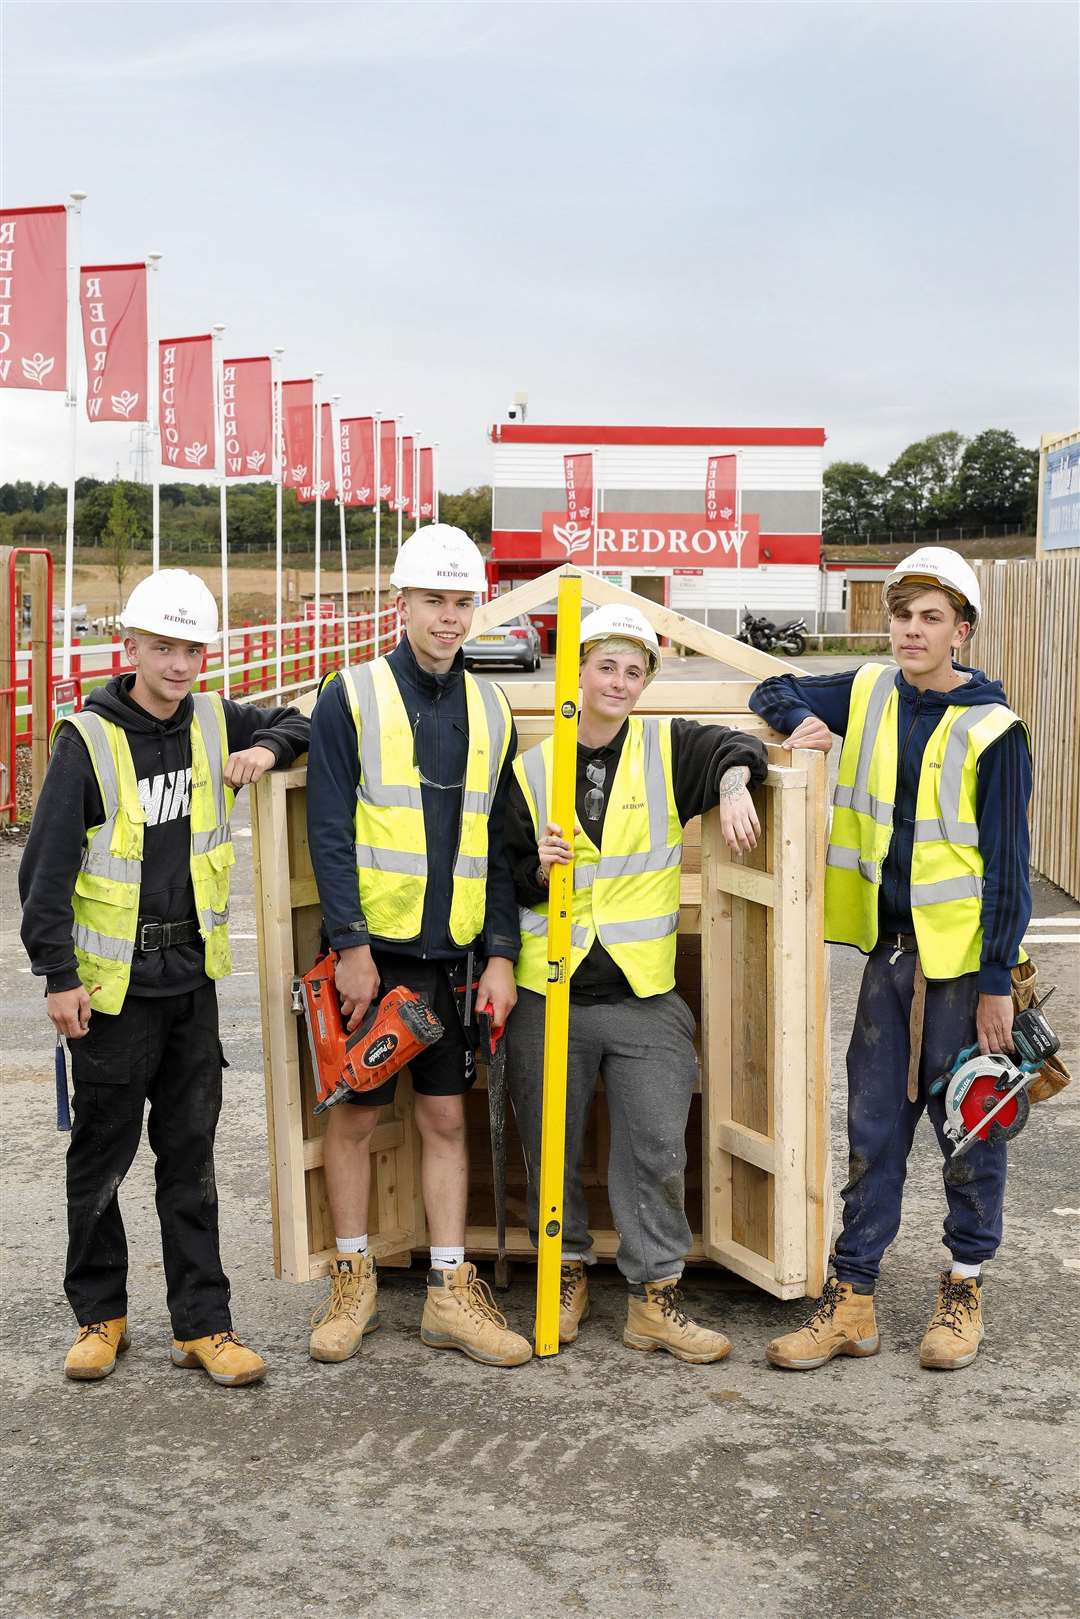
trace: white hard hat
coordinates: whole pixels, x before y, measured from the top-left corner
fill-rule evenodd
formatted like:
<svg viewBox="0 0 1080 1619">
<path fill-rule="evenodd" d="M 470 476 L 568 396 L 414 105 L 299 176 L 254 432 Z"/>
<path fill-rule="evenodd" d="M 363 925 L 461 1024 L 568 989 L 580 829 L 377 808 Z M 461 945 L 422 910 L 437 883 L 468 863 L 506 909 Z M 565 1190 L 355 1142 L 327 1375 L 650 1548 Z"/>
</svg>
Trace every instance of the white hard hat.
<svg viewBox="0 0 1080 1619">
<path fill-rule="evenodd" d="M 218 607 L 214 597 L 201 577 L 181 569 L 162 569 L 137 584 L 131 593 L 120 615 L 120 623 L 126 630 L 139 630 L 193 643 L 212 643 L 219 637 Z"/>
<path fill-rule="evenodd" d="M 903 579 L 912 578 L 926 579 L 931 586 L 946 589 L 960 596 L 970 606 L 972 629 L 976 625 L 981 611 L 981 592 L 976 574 L 964 558 L 949 548 L 938 546 L 926 546 L 917 550 L 901 561 L 885 580 L 883 588 L 883 600 L 888 608 L 888 593 L 892 585 Z"/>
<path fill-rule="evenodd" d="M 653 679 L 661 667 L 661 655 L 656 632 L 643 615 L 635 609 L 609 603 L 598 608 L 581 621 L 580 640 L 582 656 L 596 644 L 611 639 L 629 639 L 641 645 L 649 663 L 647 682 Z"/>
<path fill-rule="evenodd" d="M 397 589 L 419 588 L 438 591 L 483 591 L 486 581 L 483 557 L 472 539 L 462 530 L 449 524 L 433 524 L 419 529 L 401 544 L 390 579 L 391 586 Z"/>
</svg>

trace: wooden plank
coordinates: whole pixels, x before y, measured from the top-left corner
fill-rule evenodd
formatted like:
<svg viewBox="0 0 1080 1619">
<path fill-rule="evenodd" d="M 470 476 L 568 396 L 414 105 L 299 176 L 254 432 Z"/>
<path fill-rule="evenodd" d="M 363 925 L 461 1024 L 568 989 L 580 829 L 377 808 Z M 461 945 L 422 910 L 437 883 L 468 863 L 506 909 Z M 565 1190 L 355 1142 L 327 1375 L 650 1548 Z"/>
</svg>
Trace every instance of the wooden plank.
<svg viewBox="0 0 1080 1619">
<path fill-rule="evenodd" d="M 489 1257 L 497 1253 L 496 1230 L 494 1226 L 469 1225 L 466 1235 L 466 1248 L 469 1253 Z M 507 1232 L 506 1250 L 516 1258 L 527 1258 L 535 1261 L 536 1252 L 524 1228 L 509 1226 Z M 615 1260 L 620 1243 L 619 1234 L 612 1230 L 593 1232 L 593 1252 L 599 1260 Z M 699 1237 L 694 1235 L 686 1257 L 693 1262 L 708 1258 Z"/>
<path fill-rule="evenodd" d="M 702 1239 L 707 1253 L 716 1258 L 721 1244 L 731 1239 L 732 1213 L 732 1157 L 723 1147 L 721 1127 L 732 1124 L 732 914 L 730 897 L 717 883 L 709 884 L 701 909 L 701 1020 L 703 1060 L 701 1115 L 702 1125 Z M 726 871 L 732 859 L 721 834 L 718 811 L 714 810 L 702 817 L 702 856 L 708 871 Z"/>
<path fill-rule="evenodd" d="M 778 812 L 773 853 L 776 891 L 772 923 L 772 1133 L 776 1146 L 776 1172 L 773 1178 L 773 1254 L 776 1278 L 781 1284 L 806 1283 L 806 920 L 806 802 L 793 793 L 781 792 L 772 800 Z"/>
<path fill-rule="evenodd" d="M 741 866 L 733 862 L 729 864 L 713 861 L 710 867 L 711 882 L 715 889 L 751 901 L 755 904 L 771 908 L 774 903 L 774 881 L 771 874 Z"/>
<path fill-rule="evenodd" d="M 745 1126 L 722 1121 L 715 1125 L 718 1141 L 727 1153 L 738 1157 L 771 1174 L 775 1174 L 777 1165 L 777 1144 L 769 1137 Z"/>
<path fill-rule="evenodd" d="M 266 978 L 264 1038 L 268 1049 L 265 1076 L 271 1120 L 272 1171 L 276 1182 L 280 1249 L 278 1274 L 287 1280 L 304 1281 L 310 1278 L 307 1204 L 304 1163 L 304 1133 L 294 1015 L 291 1011 L 291 981 L 294 974 L 292 915 L 288 894 L 289 853 L 286 822 L 286 785 L 281 775 L 270 771 L 251 792 L 252 817 L 259 817 L 259 858 L 256 870 L 256 915 L 262 965 Z"/>
<path fill-rule="evenodd" d="M 373 1154 L 389 1152 L 402 1146 L 406 1139 L 405 1127 L 400 1119 L 391 1119 L 379 1124 L 371 1136 L 369 1146 Z M 324 1137 L 320 1136 L 304 1141 L 303 1155 L 305 1171 L 324 1167 Z"/>
<path fill-rule="evenodd" d="M 567 564 L 491 600 L 476 610 L 470 634 L 479 634 L 505 623 L 515 616 L 556 597 L 559 578 L 566 576 L 581 576 L 583 598 L 595 605 L 615 603 L 633 607 L 642 614 L 659 634 L 679 645 L 691 648 L 757 679 L 780 673 L 804 672 L 788 660 L 776 658 L 659 604 L 616 586 L 595 574 Z"/>
<path fill-rule="evenodd" d="M 16 818 L 15 801 L 15 756 L 11 746 L 12 712 L 15 705 L 14 687 L 16 672 L 16 661 L 11 654 L 13 631 L 9 584 L 9 572 L 12 547 L 0 547 L 0 799 L 7 800 L 10 796 L 13 806 L 10 817 L 13 824 Z"/>
<path fill-rule="evenodd" d="M 730 723 L 736 723 L 744 730 L 751 721 L 764 726 L 757 716 L 748 712 L 746 705 L 756 683 L 752 681 L 726 681 L 714 680 L 686 681 L 664 680 L 662 676 L 648 686 L 647 697 L 638 704 L 639 711 L 685 717 L 725 715 Z M 534 714 L 550 721 L 554 703 L 554 684 L 549 679 L 507 683 L 504 689 L 515 715 Z"/>
<path fill-rule="evenodd" d="M 51 625 L 49 621 L 48 580 L 49 558 L 43 555 L 31 555 L 29 571 L 31 602 L 31 806 L 35 809 L 44 779 L 48 761 L 50 706 L 49 702 Z"/>
<path fill-rule="evenodd" d="M 805 1296 L 805 1285 L 800 1282 L 785 1282 L 777 1280 L 771 1260 L 764 1260 L 757 1253 L 733 1240 L 728 1240 L 717 1244 L 715 1257 L 724 1267 L 752 1282 L 765 1291 L 780 1299 L 790 1299 Z"/>
</svg>

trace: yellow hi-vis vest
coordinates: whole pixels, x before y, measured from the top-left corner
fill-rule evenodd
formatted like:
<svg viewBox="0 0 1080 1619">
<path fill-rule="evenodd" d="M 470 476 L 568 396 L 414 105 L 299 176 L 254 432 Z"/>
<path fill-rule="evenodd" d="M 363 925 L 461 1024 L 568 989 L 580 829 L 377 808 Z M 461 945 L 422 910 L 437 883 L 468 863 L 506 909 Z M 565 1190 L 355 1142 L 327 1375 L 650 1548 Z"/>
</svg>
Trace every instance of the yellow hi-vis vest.
<svg viewBox="0 0 1080 1619">
<path fill-rule="evenodd" d="M 370 933 L 378 938 L 410 941 L 421 933 L 428 864 L 421 784 L 412 725 L 392 670 L 384 656 L 373 661 L 340 671 L 357 733 L 360 767 L 355 823 L 356 859 L 362 908 Z M 458 846 L 454 856 L 449 932 L 453 941 L 465 948 L 483 931 L 488 863 L 488 819 L 512 733 L 509 703 L 498 687 L 464 674 L 469 745 Z"/>
<path fill-rule="evenodd" d="M 93 1011 L 119 1014 L 127 992 L 135 947 L 142 876 L 145 815 L 139 795 L 130 746 L 123 728 L 91 710 L 57 720 L 51 741 L 65 723 L 79 731 L 89 754 L 101 794 L 105 818 L 100 825 L 87 829 L 85 847 L 73 897 L 73 939 L 81 983 L 94 994 Z M 228 930 L 230 871 L 235 859 L 229 824 L 234 795 L 223 779 L 228 749 L 225 715 L 221 697 L 215 693 L 195 694 L 191 727 L 190 866 L 199 930 L 205 944 L 205 971 L 212 980 L 225 976 L 232 970 Z"/>
<path fill-rule="evenodd" d="M 920 769 L 910 885 L 911 906 L 922 969 L 928 979 L 952 978 L 979 970 L 982 944 L 981 901 L 984 864 L 978 845 L 976 802 L 979 758 L 986 748 L 1022 720 L 1002 704 L 949 705 L 926 745 Z M 896 668 L 872 663 L 859 668 L 852 686 L 848 725 L 841 752 L 828 850 L 825 887 L 825 938 L 869 952 L 878 940 L 881 869 L 892 840 L 898 765 L 899 697 Z"/>
<path fill-rule="evenodd" d="M 671 721 L 633 715 L 610 789 L 600 848 L 580 829 L 574 835 L 571 977 L 598 937 L 639 998 L 657 995 L 674 988 L 681 871 L 682 827 L 675 802 L 671 756 Z M 515 771 L 539 839 L 549 819 L 554 745 L 550 737 L 515 760 Z M 517 983 L 545 995 L 548 979 L 547 943 L 548 902 L 518 910 L 523 939 L 516 969 Z"/>
</svg>

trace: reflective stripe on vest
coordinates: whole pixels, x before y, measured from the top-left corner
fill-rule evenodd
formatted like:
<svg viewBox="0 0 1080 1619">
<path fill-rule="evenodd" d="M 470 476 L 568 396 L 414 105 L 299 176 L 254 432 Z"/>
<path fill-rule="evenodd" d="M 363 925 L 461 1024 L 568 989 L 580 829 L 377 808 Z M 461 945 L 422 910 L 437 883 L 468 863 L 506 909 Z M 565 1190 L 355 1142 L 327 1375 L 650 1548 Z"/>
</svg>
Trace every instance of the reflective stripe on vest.
<svg viewBox="0 0 1080 1619">
<path fill-rule="evenodd" d="M 361 903 L 370 932 L 377 937 L 408 941 L 421 932 L 428 871 L 428 856 L 423 811 L 423 788 L 416 760 L 413 728 L 391 667 L 384 657 L 340 672 L 358 738 L 359 772 L 355 818 L 355 848 Z M 464 674 L 469 738 L 465 783 L 461 790 L 461 821 L 454 861 L 449 935 L 465 947 L 483 930 L 488 862 L 488 819 L 510 740 L 510 709 L 498 688 Z"/>
<path fill-rule="evenodd" d="M 947 978 L 978 970 L 980 962 L 983 861 L 979 850 L 976 805 L 978 761 L 983 751 L 1014 725 L 1023 723 L 1002 704 L 962 705 L 949 705 L 925 746 L 920 766 L 910 887 L 912 914 L 923 968 L 928 978 Z M 899 699 L 896 669 L 868 664 L 857 672 L 852 688 L 848 728 L 843 745 L 826 866 L 826 937 L 869 952 L 878 939 L 878 905 L 882 866 L 891 843 L 898 760 Z"/>
<path fill-rule="evenodd" d="M 571 976 L 598 937 L 639 997 L 661 993 L 673 987 L 681 869 L 682 829 L 675 804 L 671 766 L 670 721 L 632 716 L 611 787 L 599 850 L 582 829 L 575 833 L 571 949 Z M 516 971 L 518 982 L 539 993 L 547 991 L 547 902 L 519 909 L 523 944 Z M 549 820 L 552 745 L 550 738 L 515 761 L 515 770 L 538 837 Z"/>
<path fill-rule="evenodd" d="M 100 825 L 86 829 L 87 842 L 73 893 L 73 940 L 80 980 L 95 993 L 94 1010 L 112 1014 L 120 1012 L 129 985 L 139 911 L 145 819 L 125 730 L 92 710 L 59 720 L 53 731 L 53 740 L 63 724 L 72 724 L 84 741 L 98 782 L 105 817 Z M 229 872 L 234 857 L 227 824 L 233 796 L 223 780 L 227 743 L 223 704 L 217 693 L 196 696 L 191 727 L 191 875 L 200 930 L 205 942 L 205 970 L 212 979 L 229 972 L 228 914 Z"/>
</svg>

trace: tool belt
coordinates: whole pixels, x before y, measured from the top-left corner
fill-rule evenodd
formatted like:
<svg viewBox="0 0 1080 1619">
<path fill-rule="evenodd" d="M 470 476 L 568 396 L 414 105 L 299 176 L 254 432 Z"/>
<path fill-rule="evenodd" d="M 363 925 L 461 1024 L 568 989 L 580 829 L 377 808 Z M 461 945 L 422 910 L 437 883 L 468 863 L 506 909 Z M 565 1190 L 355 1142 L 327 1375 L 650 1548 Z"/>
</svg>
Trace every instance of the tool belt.
<svg viewBox="0 0 1080 1619">
<path fill-rule="evenodd" d="M 195 942 L 200 939 L 199 925 L 195 919 L 171 922 L 139 916 L 134 946 L 139 952 L 147 953 Z"/>
<path fill-rule="evenodd" d="M 1072 1076 L 1057 1053 L 1046 1058 L 1037 1076 L 1027 1088 L 1028 1100 L 1032 1103 L 1048 1100 L 1068 1085 Z M 1030 1006 L 1036 995 L 1036 984 L 1039 974 L 1036 964 L 1030 960 L 1013 967 L 1011 974 L 1011 986 L 1014 1014 L 1023 1012 Z"/>
</svg>

